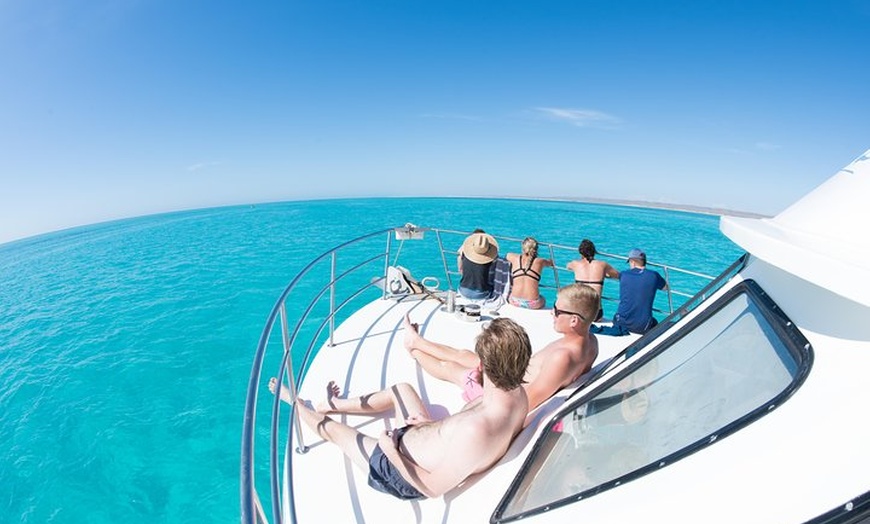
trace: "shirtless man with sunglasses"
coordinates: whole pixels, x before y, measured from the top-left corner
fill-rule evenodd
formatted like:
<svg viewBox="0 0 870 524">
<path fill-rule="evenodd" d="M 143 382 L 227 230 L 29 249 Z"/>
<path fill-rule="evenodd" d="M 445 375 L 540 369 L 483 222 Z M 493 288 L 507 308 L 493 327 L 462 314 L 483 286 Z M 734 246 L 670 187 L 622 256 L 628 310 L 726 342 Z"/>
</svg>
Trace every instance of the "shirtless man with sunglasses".
<svg viewBox="0 0 870 524">
<path fill-rule="evenodd" d="M 588 330 L 600 307 L 600 298 L 596 290 L 584 284 L 575 283 L 559 289 L 552 311 L 554 330 L 563 336 L 532 354 L 525 376 L 524 387 L 528 397 L 530 412 L 591 368 L 598 355 L 598 341 Z M 406 314 L 404 345 L 411 355 L 427 373 L 439 379 L 454 383 L 463 390 L 463 399 L 468 403 L 482 394 L 480 360 L 473 351 L 452 347 L 425 339 Z"/>
</svg>

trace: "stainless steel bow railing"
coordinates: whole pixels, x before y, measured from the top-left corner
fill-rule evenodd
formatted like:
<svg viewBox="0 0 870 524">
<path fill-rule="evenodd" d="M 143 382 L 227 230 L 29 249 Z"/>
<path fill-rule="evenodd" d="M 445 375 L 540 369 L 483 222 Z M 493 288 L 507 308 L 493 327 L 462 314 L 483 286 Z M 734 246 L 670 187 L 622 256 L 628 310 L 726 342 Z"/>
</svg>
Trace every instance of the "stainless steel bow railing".
<svg viewBox="0 0 870 524">
<path fill-rule="evenodd" d="M 407 224 L 402 227 L 383 230 L 360 236 L 339 245 L 315 258 L 296 275 L 282 292 L 268 316 L 255 352 L 247 390 L 242 433 L 241 466 L 241 522 L 246 523 L 269 523 L 256 486 L 255 448 L 258 435 L 256 423 L 259 391 L 272 333 L 278 324 L 281 330 L 281 356 L 277 363 L 278 388 L 286 375 L 291 399 L 296 399 L 297 385 L 301 383 L 309 362 L 318 349 L 325 333 L 327 346 L 334 345 L 335 321 L 343 318 L 342 311 L 359 300 L 370 301 L 386 294 L 385 276 L 390 265 L 398 265 L 405 241 L 423 238 L 424 232 L 431 231 L 435 239 L 434 248 L 425 254 L 414 253 L 406 265 L 421 274 L 440 274 L 446 283 L 446 289 L 457 289 L 459 273 L 455 264 L 458 248 L 469 232 L 441 229 L 426 229 Z M 286 484 L 281 486 L 282 473 L 279 452 L 284 449 L 284 468 L 292 467 L 292 454 L 288 448 L 295 432 L 300 452 L 304 451 L 299 424 L 291 402 L 287 436 L 281 440 L 281 396 L 278 390 L 271 400 L 269 442 L 269 490 L 272 523 L 296 522 L 292 478 L 288 474 Z M 699 290 L 712 280 L 713 276 L 649 262 L 648 267 L 660 269 L 668 282 L 667 305 L 654 308 L 657 313 L 669 314 L 675 310 L 675 297 L 688 299 L 695 294 L 677 289 Z M 573 275 L 565 267 L 570 260 L 577 258 L 576 247 L 539 242 L 539 253 L 554 260 L 554 266 L 541 282 L 542 293 L 553 292 L 559 288 L 566 271 L 568 282 L 573 282 Z M 523 239 L 493 235 L 503 247 L 521 243 Z M 625 257 L 599 252 L 598 257 L 615 263 L 626 261 Z M 601 300 L 617 301 L 618 297 L 608 294 L 606 284 Z M 293 356 L 296 346 L 304 349 L 298 362 Z M 288 304 L 292 305 L 293 318 L 288 313 Z M 398 241 L 398 247 L 393 255 L 394 244 Z"/>
</svg>

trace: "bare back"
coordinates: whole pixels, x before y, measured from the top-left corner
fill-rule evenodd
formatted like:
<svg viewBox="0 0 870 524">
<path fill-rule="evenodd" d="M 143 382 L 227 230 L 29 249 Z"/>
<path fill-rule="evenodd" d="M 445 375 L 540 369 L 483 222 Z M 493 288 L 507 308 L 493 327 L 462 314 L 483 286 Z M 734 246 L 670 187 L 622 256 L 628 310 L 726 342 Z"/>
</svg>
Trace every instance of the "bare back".
<svg viewBox="0 0 870 524">
<path fill-rule="evenodd" d="M 421 467 L 431 472 L 441 472 L 445 475 L 455 477 L 449 480 L 456 485 L 469 476 L 487 470 L 504 455 L 513 439 L 522 428 L 528 408 L 526 392 L 520 387 L 506 392 L 493 387 L 484 393 L 484 397 L 471 402 L 461 411 L 445 419 L 412 427 L 405 434 L 400 447 L 401 453 Z"/>
<path fill-rule="evenodd" d="M 506 257 L 511 265 L 512 278 L 511 289 L 511 295 L 526 300 L 535 300 L 540 296 L 539 281 L 545 267 L 552 266 L 552 262 L 548 259 L 537 257 L 533 259 L 527 255 L 509 253 Z M 524 275 L 523 271 L 527 271 Z"/>
<path fill-rule="evenodd" d="M 589 260 L 581 258 L 570 262 L 566 267 L 574 272 L 575 282 L 579 282 L 588 285 L 594 289 L 600 294 L 602 291 L 604 279 L 607 277 L 614 278 L 618 276 L 618 272 L 608 263 L 600 260 Z"/>
</svg>

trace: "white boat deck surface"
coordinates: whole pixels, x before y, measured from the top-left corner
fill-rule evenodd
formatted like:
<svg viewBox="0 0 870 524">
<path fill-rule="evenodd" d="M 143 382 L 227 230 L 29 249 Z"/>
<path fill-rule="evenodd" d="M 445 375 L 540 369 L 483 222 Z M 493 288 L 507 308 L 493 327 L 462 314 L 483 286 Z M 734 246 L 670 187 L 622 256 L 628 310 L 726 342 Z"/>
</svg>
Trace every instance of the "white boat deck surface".
<svg viewBox="0 0 870 524">
<path fill-rule="evenodd" d="M 408 354 L 403 344 L 404 334 L 403 319 L 406 311 L 426 338 L 456 347 L 471 349 L 484 323 L 494 315 L 484 308 L 481 322 L 469 322 L 444 311 L 444 306 L 436 300 L 412 298 L 376 300 L 358 311 L 336 330 L 334 347 L 323 347 L 300 387 L 300 397 L 316 403 L 324 399 L 326 384 L 333 379 L 351 397 L 379 390 L 399 382 L 408 382 L 416 388 L 434 417 L 439 418 L 459 410 L 464 406 L 458 386 L 429 377 Z M 564 390 L 536 411 L 535 422 L 520 434 L 502 461 L 486 474 L 466 481 L 463 485 L 442 497 L 415 502 L 401 501 L 367 486 L 367 475 L 347 460 L 337 446 L 324 442 L 305 426 L 303 432 L 305 442 L 310 448 L 306 454 L 293 454 L 293 485 L 297 519 L 301 522 L 348 522 L 348 515 L 356 515 L 355 522 L 485 522 L 509 485 L 531 446 L 527 445 L 541 424 L 576 387 Z M 533 311 L 505 305 L 498 309 L 497 315 L 514 319 L 527 330 L 534 351 L 560 337 L 554 330 L 551 309 Z M 392 426 L 391 416 L 373 417 L 332 415 L 337 419 L 355 426 L 362 432 L 374 437 Z M 600 337 L 599 366 L 636 339 L 637 334 L 621 337 Z"/>
</svg>

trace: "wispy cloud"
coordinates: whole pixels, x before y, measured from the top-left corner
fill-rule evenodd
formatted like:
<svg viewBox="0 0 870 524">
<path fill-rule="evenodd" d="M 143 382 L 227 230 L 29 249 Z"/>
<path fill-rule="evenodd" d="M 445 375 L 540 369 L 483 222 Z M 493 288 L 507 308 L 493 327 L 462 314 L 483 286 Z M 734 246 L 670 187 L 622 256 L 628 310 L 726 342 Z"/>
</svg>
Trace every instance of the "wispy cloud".
<svg viewBox="0 0 870 524">
<path fill-rule="evenodd" d="M 423 118 L 441 119 L 450 120 L 482 121 L 484 120 L 479 117 L 470 115 L 451 113 L 426 113 L 419 115 Z"/>
<path fill-rule="evenodd" d="M 622 123 L 622 119 L 606 113 L 594 110 L 586 109 L 557 108 L 549 107 L 539 107 L 533 109 L 536 113 L 548 119 L 566 123 L 579 127 L 590 127 L 612 129 L 618 128 Z"/>
<path fill-rule="evenodd" d="M 209 167 L 220 165 L 220 162 L 212 161 L 214 162 L 206 162 L 198 163 L 191 165 L 187 167 L 187 171 L 194 172 Z"/>
</svg>

